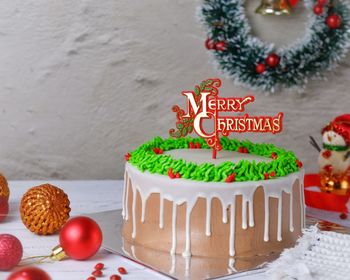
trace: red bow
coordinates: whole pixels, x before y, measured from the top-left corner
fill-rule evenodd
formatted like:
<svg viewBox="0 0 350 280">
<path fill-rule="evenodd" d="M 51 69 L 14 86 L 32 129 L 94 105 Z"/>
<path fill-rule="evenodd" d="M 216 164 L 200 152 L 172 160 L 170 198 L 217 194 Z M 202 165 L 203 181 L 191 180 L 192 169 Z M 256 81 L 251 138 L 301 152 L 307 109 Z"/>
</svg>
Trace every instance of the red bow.
<svg viewBox="0 0 350 280">
<path fill-rule="evenodd" d="M 293 7 L 296 6 L 299 0 L 288 0 L 289 4 Z"/>
</svg>

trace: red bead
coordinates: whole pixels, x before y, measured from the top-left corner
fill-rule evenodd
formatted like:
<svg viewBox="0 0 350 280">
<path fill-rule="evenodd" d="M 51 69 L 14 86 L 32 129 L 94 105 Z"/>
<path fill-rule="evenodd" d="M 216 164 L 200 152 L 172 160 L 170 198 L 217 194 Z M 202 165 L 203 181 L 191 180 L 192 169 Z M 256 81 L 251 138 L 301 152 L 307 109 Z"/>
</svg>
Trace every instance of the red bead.
<svg viewBox="0 0 350 280">
<path fill-rule="evenodd" d="M 336 29 L 340 27 L 341 25 L 341 19 L 338 15 L 334 14 L 327 16 L 326 22 L 329 28 L 332 29 Z"/>
<path fill-rule="evenodd" d="M 329 164 L 329 165 L 324 166 L 323 168 L 326 172 L 331 173 L 333 170 L 333 166 Z"/>
<path fill-rule="evenodd" d="M 323 5 L 318 4 L 314 6 L 313 10 L 314 14 L 318 15 L 322 15 L 324 11 L 323 6 Z"/>
<path fill-rule="evenodd" d="M 329 0 L 318 0 L 317 3 L 319 5 L 323 6 L 327 5 L 328 1 Z"/>
<path fill-rule="evenodd" d="M 176 173 L 175 177 L 177 178 L 181 178 L 181 174 L 179 173 L 180 172 Z"/>
<path fill-rule="evenodd" d="M 256 71 L 256 73 L 261 74 L 265 72 L 266 71 L 266 67 L 265 64 L 261 63 L 260 63 L 258 64 L 257 64 L 255 69 Z"/>
<path fill-rule="evenodd" d="M 269 67 L 273 68 L 277 67 L 280 61 L 280 57 L 277 54 L 273 53 L 269 55 L 268 56 L 266 59 L 266 63 Z"/>
<path fill-rule="evenodd" d="M 102 263 L 97 263 L 94 268 L 97 270 L 102 270 L 104 268 L 104 264 Z"/>
<path fill-rule="evenodd" d="M 272 160 L 273 159 L 277 159 L 277 154 L 273 152 L 271 155 Z"/>
<path fill-rule="evenodd" d="M 121 277 L 118 275 L 115 274 L 110 276 L 110 280 L 121 280 Z"/>
<path fill-rule="evenodd" d="M 193 142 L 189 142 L 189 147 L 190 149 L 194 149 L 195 147 L 194 143 Z"/>
<path fill-rule="evenodd" d="M 125 275 L 123 274 L 127 274 L 127 272 L 125 268 L 123 267 L 119 267 L 118 270 L 119 273 Z"/>
<path fill-rule="evenodd" d="M 243 149 L 243 153 L 249 153 L 248 149 L 245 147 Z"/>
<path fill-rule="evenodd" d="M 215 49 L 215 44 L 213 40 L 209 38 L 205 41 L 205 46 L 208 50 L 212 50 Z"/>
<path fill-rule="evenodd" d="M 270 177 L 275 177 L 276 175 L 275 171 L 274 171 L 270 173 Z"/>
<path fill-rule="evenodd" d="M 232 175 L 227 176 L 226 180 L 224 181 L 227 183 L 229 183 L 235 181 L 235 177 L 237 175 L 234 173 L 230 174 Z"/>
<path fill-rule="evenodd" d="M 96 270 L 92 272 L 92 275 L 96 277 L 101 277 L 103 274 L 101 270 Z"/>
<path fill-rule="evenodd" d="M 331 156 L 332 152 L 329 150 L 325 150 L 322 154 L 323 157 L 327 159 Z"/>
<path fill-rule="evenodd" d="M 201 145 L 198 141 L 195 145 L 196 148 L 199 149 L 201 148 Z"/>
<path fill-rule="evenodd" d="M 126 161 L 130 161 L 129 160 L 131 156 L 130 152 L 129 154 L 128 152 L 127 155 L 126 153 L 124 157 Z"/>
<path fill-rule="evenodd" d="M 176 178 L 175 177 L 174 173 L 173 172 L 172 168 L 169 168 L 168 172 L 168 176 L 172 179 Z"/>
<path fill-rule="evenodd" d="M 88 280 L 96 280 L 96 278 L 92 276 L 91 276 L 86 279 Z"/>
<path fill-rule="evenodd" d="M 215 44 L 215 49 L 218 51 L 225 51 L 227 47 L 226 44 L 226 42 L 224 41 L 220 41 Z"/>
<path fill-rule="evenodd" d="M 239 147 L 238 150 L 239 153 L 243 153 L 243 147 Z"/>
<path fill-rule="evenodd" d="M 59 243 L 65 252 L 71 259 L 78 260 L 85 260 L 90 258 L 96 254 L 100 247 L 102 243 L 102 233 L 101 229 L 97 223 L 91 218 L 82 216 L 77 216 L 79 217 L 72 218 L 64 225 L 60 232 L 59 237 Z"/>
<path fill-rule="evenodd" d="M 269 179 L 269 174 L 268 173 L 264 173 L 264 179 L 267 180 Z"/>
<path fill-rule="evenodd" d="M 347 219 L 348 215 L 346 213 L 342 213 L 339 217 L 341 217 L 339 218 L 344 220 Z"/>
<path fill-rule="evenodd" d="M 302 168 L 303 165 L 301 161 L 297 159 L 296 162 L 296 163 L 298 167 L 298 168 Z"/>
</svg>

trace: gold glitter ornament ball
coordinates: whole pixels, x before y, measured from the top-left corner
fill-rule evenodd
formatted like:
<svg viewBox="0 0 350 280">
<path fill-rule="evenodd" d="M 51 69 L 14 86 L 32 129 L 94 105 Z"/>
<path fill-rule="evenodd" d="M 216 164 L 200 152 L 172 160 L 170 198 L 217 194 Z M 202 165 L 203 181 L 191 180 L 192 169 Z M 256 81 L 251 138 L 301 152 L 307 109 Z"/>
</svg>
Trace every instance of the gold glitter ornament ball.
<svg viewBox="0 0 350 280">
<path fill-rule="evenodd" d="M 69 217 L 70 209 L 70 202 L 67 195 L 59 188 L 49 184 L 44 184 L 32 188 L 27 191 L 22 198 L 20 206 L 21 219 L 24 224 L 30 231 L 40 235 L 48 235 L 57 232 L 65 224 Z"/>
<path fill-rule="evenodd" d="M 0 175 L 0 197 L 4 197 L 8 200 L 9 199 L 10 191 L 8 185 L 8 183 L 5 177 L 1 174 Z"/>
</svg>

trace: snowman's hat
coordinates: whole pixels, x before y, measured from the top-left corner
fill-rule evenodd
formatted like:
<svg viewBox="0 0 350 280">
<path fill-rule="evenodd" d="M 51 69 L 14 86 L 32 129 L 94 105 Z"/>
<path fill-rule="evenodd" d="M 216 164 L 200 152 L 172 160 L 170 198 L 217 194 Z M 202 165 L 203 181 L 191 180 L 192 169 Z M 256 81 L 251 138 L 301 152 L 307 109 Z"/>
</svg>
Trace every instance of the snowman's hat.
<svg viewBox="0 0 350 280">
<path fill-rule="evenodd" d="M 345 114 L 335 118 L 335 119 L 322 129 L 322 134 L 327 131 L 334 131 L 343 137 L 347 145 L 350 145 L 350 114 Z"/>
</svg>

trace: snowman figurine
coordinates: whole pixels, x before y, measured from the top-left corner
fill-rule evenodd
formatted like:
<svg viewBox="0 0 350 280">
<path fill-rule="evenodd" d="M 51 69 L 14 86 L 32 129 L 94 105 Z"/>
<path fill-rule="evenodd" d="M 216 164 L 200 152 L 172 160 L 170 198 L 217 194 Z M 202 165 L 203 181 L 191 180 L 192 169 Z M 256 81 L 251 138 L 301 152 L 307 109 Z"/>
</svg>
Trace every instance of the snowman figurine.
<svg viewBox="0 0 350 280">
<path fill-rule="evenodd" d="M 322 129 L 323 148 L 320 151 L 318 161 L 320 169 L 321 181 L 321 187 L 322 191 L 343 195 L 350 194 L 350 113 L 336 117 L 335 119 Z"/>
</svg>

